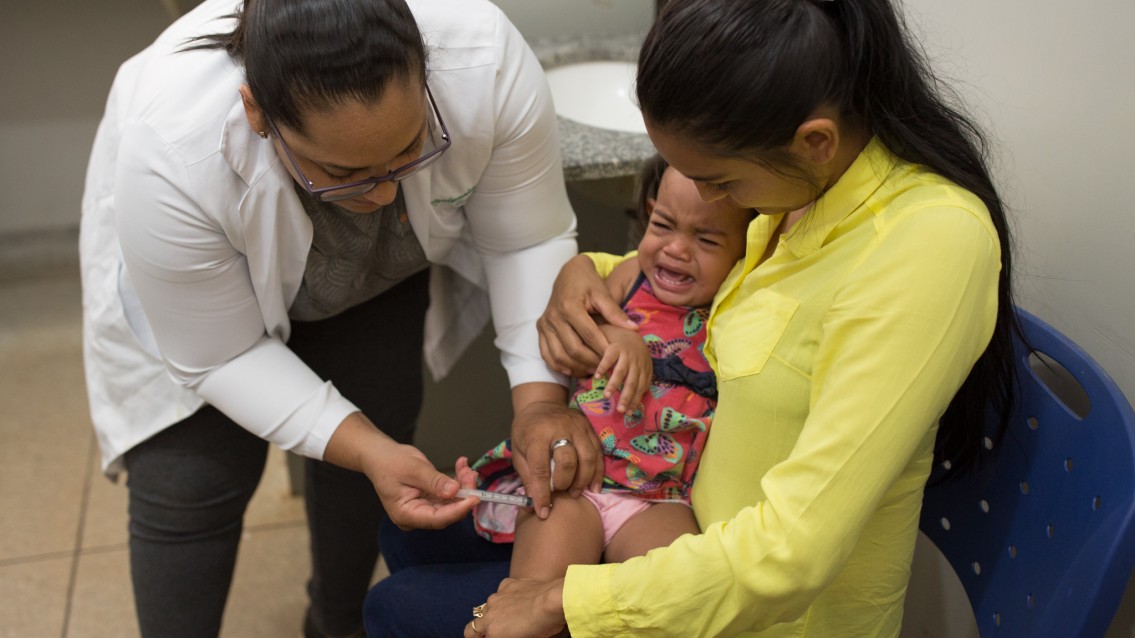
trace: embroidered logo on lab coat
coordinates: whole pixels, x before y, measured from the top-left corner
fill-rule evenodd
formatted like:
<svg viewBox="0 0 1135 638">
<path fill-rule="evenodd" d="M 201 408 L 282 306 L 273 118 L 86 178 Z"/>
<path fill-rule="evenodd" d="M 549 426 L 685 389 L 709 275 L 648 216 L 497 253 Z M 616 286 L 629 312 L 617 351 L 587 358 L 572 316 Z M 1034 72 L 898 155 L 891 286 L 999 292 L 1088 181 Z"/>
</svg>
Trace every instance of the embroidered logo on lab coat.
<svg viewBox="0 0 1135 638">
<path fill-rule="evenodd" d="M 438 198 L 431 201 L 432 205 L 437 206 L 441 204 L 449 205 L 455 207 L 461 207 L 474 192 L 475 190 L 475 186 L 469 188 L 458 196 L 451 198 Z"/>
</svg>

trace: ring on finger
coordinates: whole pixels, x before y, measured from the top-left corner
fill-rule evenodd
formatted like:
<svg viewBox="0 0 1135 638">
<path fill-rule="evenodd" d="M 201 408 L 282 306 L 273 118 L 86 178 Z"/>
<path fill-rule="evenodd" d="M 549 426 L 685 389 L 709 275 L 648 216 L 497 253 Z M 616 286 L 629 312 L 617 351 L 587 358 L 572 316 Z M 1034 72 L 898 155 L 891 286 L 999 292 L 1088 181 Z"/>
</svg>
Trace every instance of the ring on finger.
<svg viewBox="0 0 1135 638">
<path fill-rule="evenodd" d="M 555 450 L 561 447 L 572 446 L 573 444 L 571 440 L 566 438 L 562 438 L 553 442 L 551 446 L 551 451 L 554 453 Z"/>
<path fill-rule="evenodd" d="M 475 624 L 476 618 L 475 618 L 469 622 L 470 626 L 470 627 L 476 635 L 483 635 L 481 631 L 477 628 Z"/>
<path fill-rule="evenodd" d="M 487 603 L 482 603 L 472 609 L 472 614 L 474 618 L 479 618 L 483 617 L 485 608 Z"/>
</svg>

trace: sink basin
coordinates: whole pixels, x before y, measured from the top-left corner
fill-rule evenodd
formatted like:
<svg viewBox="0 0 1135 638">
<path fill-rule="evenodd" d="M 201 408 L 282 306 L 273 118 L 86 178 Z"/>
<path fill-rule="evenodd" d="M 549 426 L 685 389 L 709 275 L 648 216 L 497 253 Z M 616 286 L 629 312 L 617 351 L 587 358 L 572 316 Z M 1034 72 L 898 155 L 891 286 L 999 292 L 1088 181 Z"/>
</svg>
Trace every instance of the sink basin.
<svg viewBox="0 0 1135 638">
<path fill-rule="evenodd" d="M 598 61 L 570 64 L 549 69 L 546 74 L 551 89 L 556 111 L 559 115 L 583 124 L 604 129 L 636 133 L 646 133 L 641 112 L 633 101 L 636 64 L 631 62 Z"/>
</svg>

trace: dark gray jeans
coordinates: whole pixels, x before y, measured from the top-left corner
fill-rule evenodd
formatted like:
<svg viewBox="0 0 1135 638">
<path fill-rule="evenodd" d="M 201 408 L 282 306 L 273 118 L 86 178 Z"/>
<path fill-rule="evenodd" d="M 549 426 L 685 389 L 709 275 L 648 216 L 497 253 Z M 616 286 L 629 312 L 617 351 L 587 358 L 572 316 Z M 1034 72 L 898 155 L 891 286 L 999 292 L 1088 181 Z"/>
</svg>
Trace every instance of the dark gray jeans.
<svg viewBox="0 0 1135 638">
<path fill-rule="evenodd" d="M 235 563 L 245 509 L 262 476 L 269 444 L 240 427 L 209 405 L 126 453 L 131 568 L 137 613 L 143 637 L 178 638 L 214 637 L 218 634 Z M 411 441 L 422 398 L 421 353 L 425 309 L 428 305 L 428 272 L 423 271 L 370 301 L 321 322 L 294 322 L 289 345 L 321 378 L 328 379 L 386 433 L 402 443 Z M 312 620 L 327 635 L 347 635 L 362 628 L 362 605 L 378 555 L 377 529 L 385 515 L 373 487 L 363 475 L 310 459 L 306 460 L 304 493 L 311 541 L 312 575 L 308 583 Z"/>
</svg>

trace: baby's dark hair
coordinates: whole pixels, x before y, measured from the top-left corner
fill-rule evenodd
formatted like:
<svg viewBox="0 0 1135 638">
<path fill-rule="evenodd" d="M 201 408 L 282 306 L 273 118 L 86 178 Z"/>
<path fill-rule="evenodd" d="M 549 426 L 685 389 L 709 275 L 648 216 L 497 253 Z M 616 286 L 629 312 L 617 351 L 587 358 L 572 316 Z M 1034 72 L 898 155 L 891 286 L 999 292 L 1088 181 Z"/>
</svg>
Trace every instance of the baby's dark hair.
<svg viewBox="0 0 1135 638">
<path fill-rule="evenodd" d="M 632 221 L 629 237 L 628 248 L 634 248 L 641 239 L 649 223 L 650 215 L 648 204 L 648 200 L 657 199 L 663 178 L 670 165 L 661 155 L 655 154 L 646 161 L 638 177 L 636 207 L 633 211 L 629 211 Z M 750 220 L 757 215 L 757 211 L 749 208 Z"/>
<path fill-rule="evenodd" d="M 941 419 L 936 460 L 949 460 L 954 473 L 978 461 L 984 435 L 983 425 L 988 409 L 996 414 L 1003 434 L 1015 397 L 1011 339 L 1019 333 L 1012 291 L 1012 250 L 1006 211 L 987 166 L 988 146 L 982 131 L 956 106 L 961 102 L 932 72 L 925 55 L 890 0 L 670 0 L 651 29 L 641 49 L 636 84 L 638 103 L 651 126 L 688 138 L 720 154 L 756 161 L 785 176 L 821 189 L 810 169 L 787 150 L 799 126 L 822 106 L 835 107 L 843 120 L 877 137 L 891 152 L 909 163 L 921 165 L 975 194 L 986 206 L 1001 243 L 998 313 L 991 341 Z"/>
<path fill-rule="evenodd" d="M 657 198 L 663 176 L 669 165 L 661 155 L 656 154 L 645 162 L 644 166 L 638 178 L 638 183 L 635 214 L 635 221 L 643 231 L 649 221 L 648 200 Z"/>
<path fill-rule="evenodd" d="M 257 104 L 269 119 L 305 134 L 303 116 L 308 110 L 323 111 L 350 100 L 369 102 L 379 99 L 390 82 L 395 80 L 426 79 L 426 50 L 414 16 L 404 0 L 245 0 L 243 6 L 231 17 L 237 21 L 232 31 L 192 38 L 183 50 L 223 49 L 244 65 L 247 83 Z"/>
</svg>

